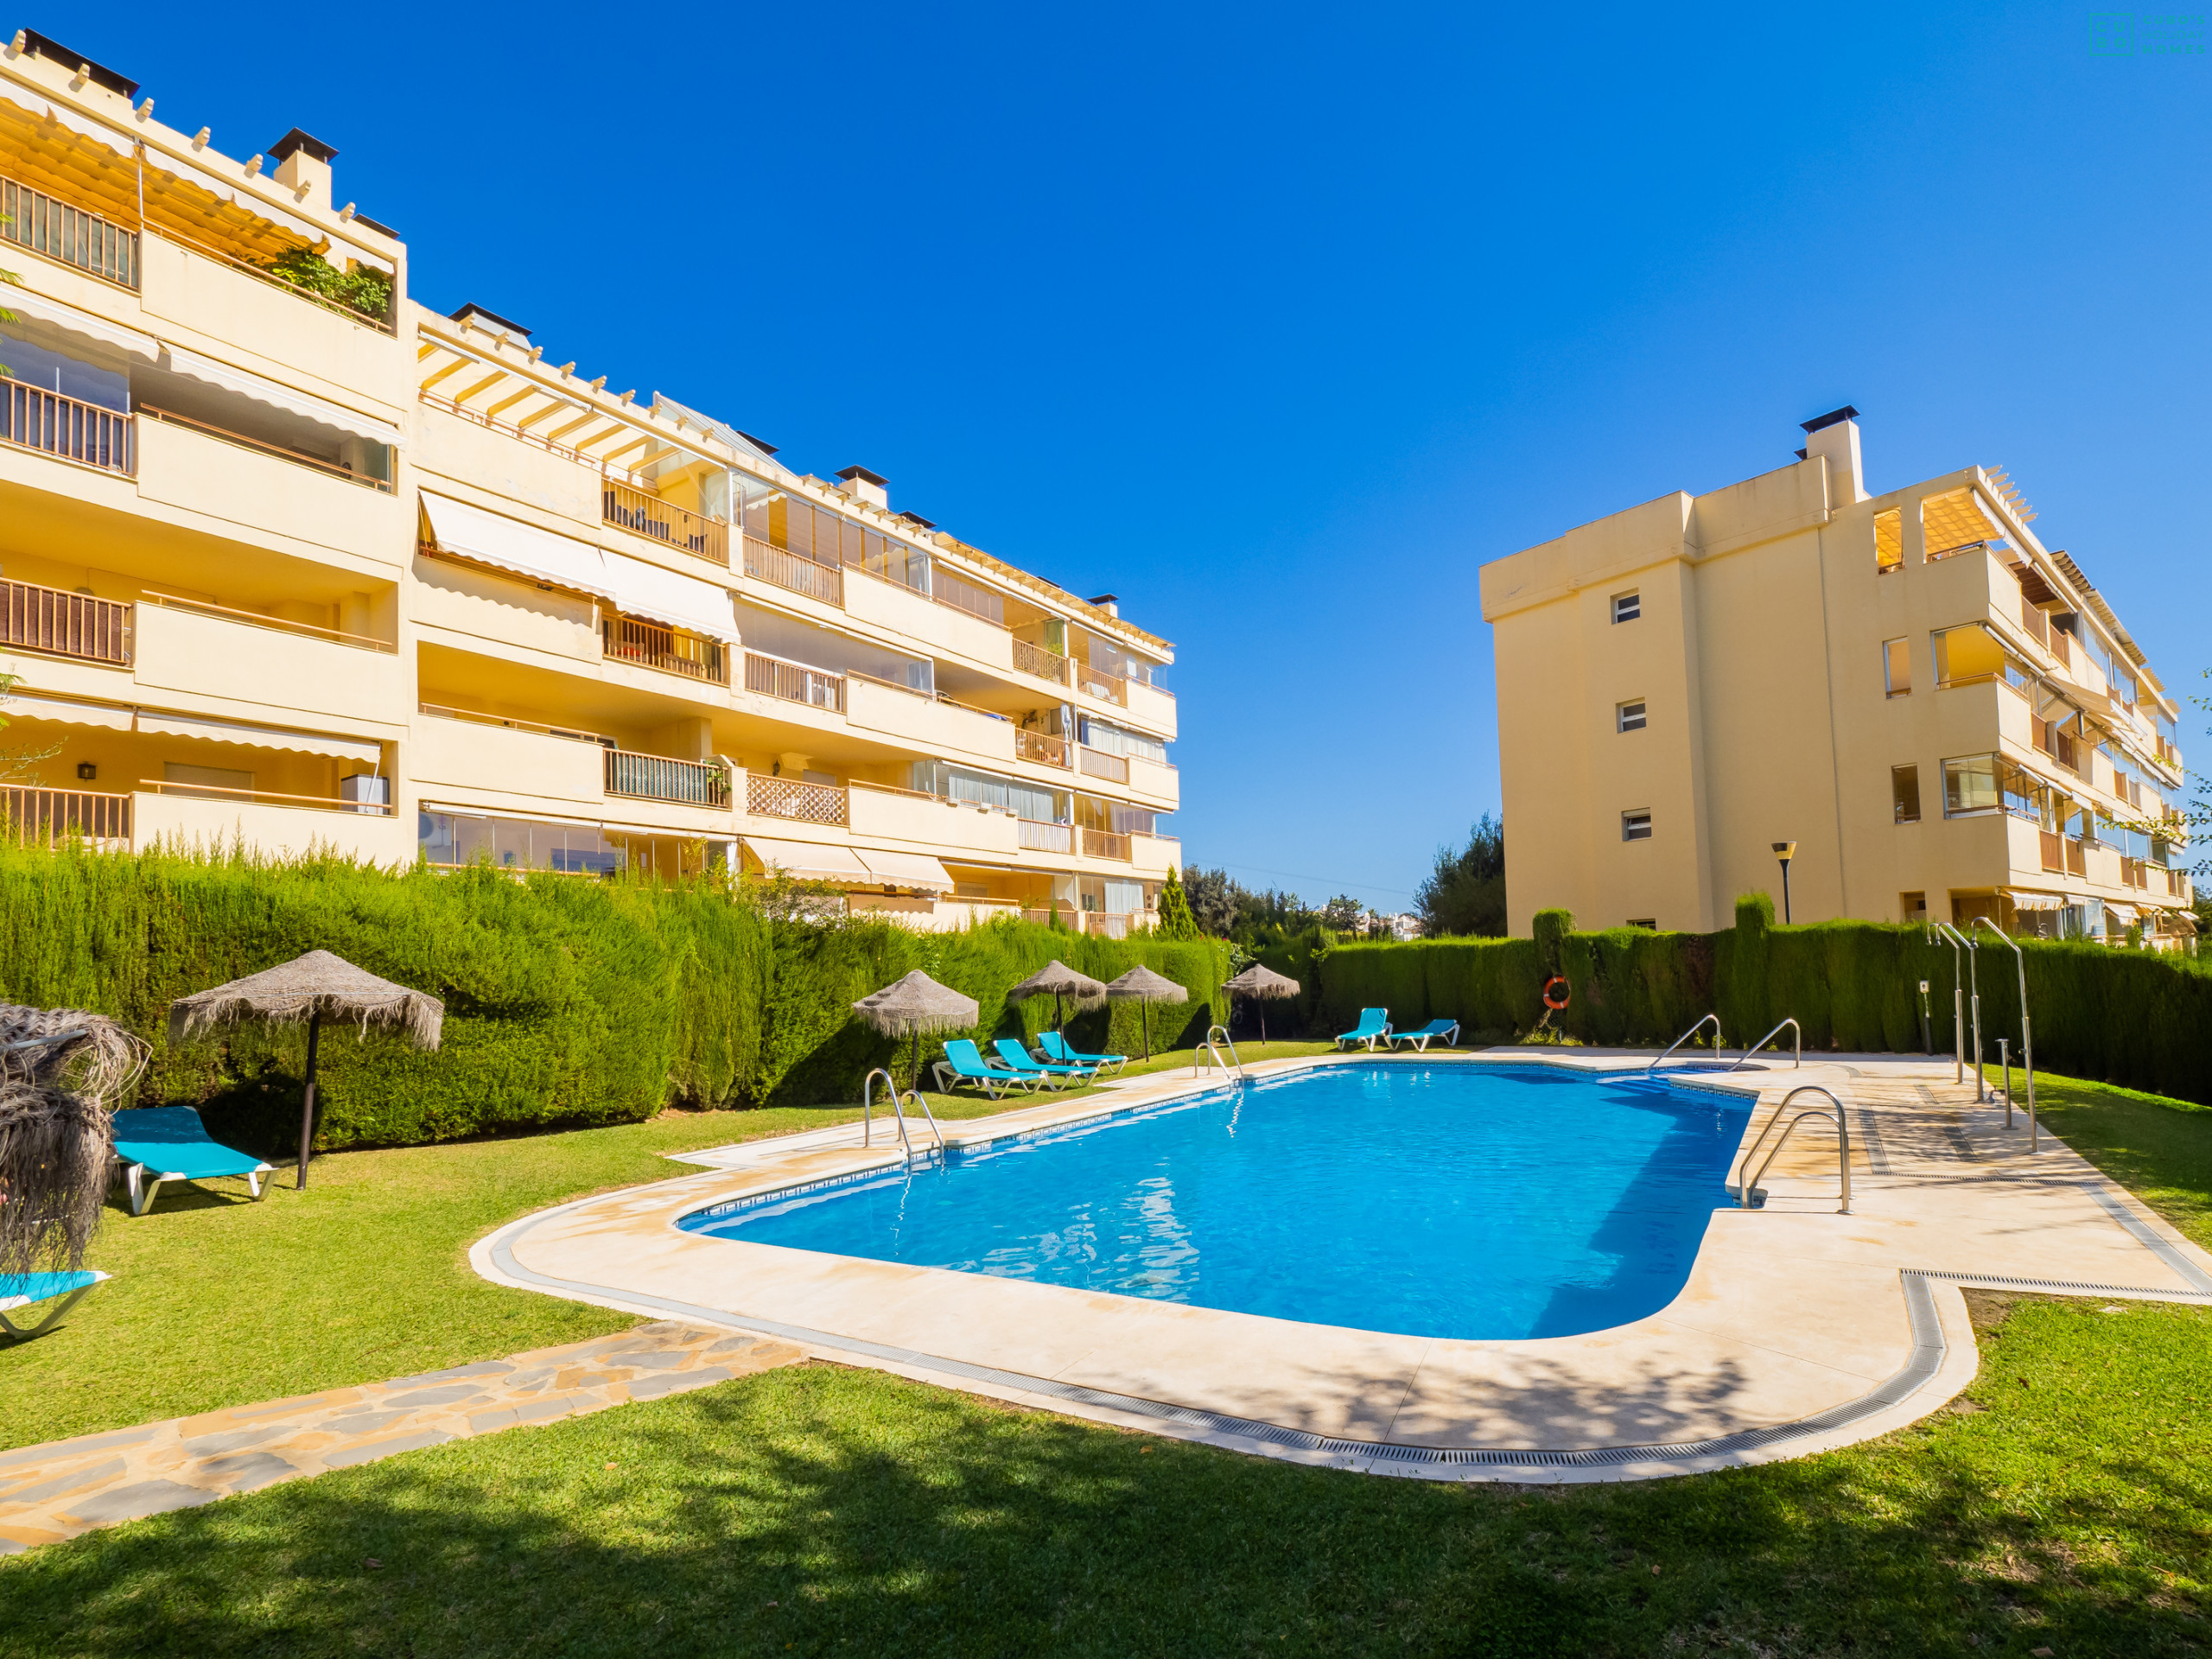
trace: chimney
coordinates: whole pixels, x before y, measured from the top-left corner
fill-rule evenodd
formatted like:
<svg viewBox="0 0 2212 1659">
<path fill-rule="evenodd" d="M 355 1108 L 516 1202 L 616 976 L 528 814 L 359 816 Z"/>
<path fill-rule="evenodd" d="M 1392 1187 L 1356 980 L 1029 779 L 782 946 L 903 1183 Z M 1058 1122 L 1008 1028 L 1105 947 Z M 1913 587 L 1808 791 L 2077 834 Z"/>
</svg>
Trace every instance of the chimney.
<svg viewBox="0 0 2212 1659">
<path fill-rule="evenodd" d="M 852 466 L 837 472 L 836 477 L 843 481 L 849 493 L 888 512 L 887 480 L 864 467 Z"/>
<path fill-rule="evenodd" d="M 1118 595 L 1109 593 L 1091 597 L 1087 602 L 1103 610 L 1110 616 L 1118 618 Z"/>
<path fill-rule="evenodd" d="M 280 186 L 293 190 L 300 200 L 329 209 L 333 201 L 333 175 L 330 164 L 337 153 L 334 149 L 296 127 L 270 148 L 269 153 L 278 163 L 273 176 Z"/>
<path fill-rule="evenodd" d="M 1831 486 L 1831 499 L 1840 503 L 1863 501 L 1869 498 L 1864 485 L 1859 431 L 1857 423 L 1859 411 L 1847 405 L 1802 423 L 1802 429 L 1808 435 L 1807 448 L 1800 454 L 1809 459 L 1819 459 L 1827 462 Z"/>
</svg>

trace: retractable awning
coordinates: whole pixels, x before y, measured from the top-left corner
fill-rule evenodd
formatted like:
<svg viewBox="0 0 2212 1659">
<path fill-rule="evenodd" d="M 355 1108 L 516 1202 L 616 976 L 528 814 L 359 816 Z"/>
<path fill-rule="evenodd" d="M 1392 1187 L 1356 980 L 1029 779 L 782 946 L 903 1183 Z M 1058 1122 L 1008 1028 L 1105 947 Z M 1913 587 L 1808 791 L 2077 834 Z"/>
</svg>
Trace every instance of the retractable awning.
<svg viewBox="0 0 2212 1659">
<path fill-rule="evenodd" d="M 765 869 L 772 868 L 800 880 L 880 886 L 883 879 L 868 868 L 850 849 L 840 846 L 801 842 L 747 836 L 742 838 L 745 849 Z"/>
<path fill-rule="evenodd" d="M 23 719 L 94 727 L 127 732 L 132 728 L 134 709 L 129 707 L 118 707 L 86 703 L 18 692 L 9 695 L 3 709 L 9 720 Z"/>
<path fill-rule="evenodd" d="M 433 544 L 440 550 L 572 590 L 609 601 L 616 597 L 606 571 L 605 556 L 594 546 L 425 490 L 418 496 Z"/>
<path fill-rule="evenodd" d="M 616 552 L 601 551 L 606 572 L 615 601 L 625 613 L 734 645 L 741 640 L 734 603 L 728 590 L 709 582 Z"/>
<path fill-rule="evenodd" d="M 76 336 L 116 348 L 150 364 L 160 361 L 162 345 L 151 335 L 101 318 L 23 287 L 10 285 L 5 309 Z"/>
<path fill-rule="evenodd" d="M 2063 895 L 2044 893 L 2002 890 L 2004 895 L 2018 911 L 2056 911 L 2066 908 L 2069 904 L 2078 902 Z"/>
<path fill-rule="evenodd" d="M 162 367 L 315 422 L 351 435 L 396 448 L 404 447 L 404 435 L 391 424 L 172 345 L 164 345 Z"/>
<path fill-rule="evenodd" d="M 379 743 L 334 734 L 314 734 L 179 715 L 153 714 L 141 710 L 137 717 L 137 730 L 143 734 L 322 755 L 374 765 L 381 760 L 382 750 Z"/>
<path fill-rule="evenodd" d="M 882 884 L 944 893 L 953 891 L 954 884 L 942 863 L 934 858 L 922 855 L 862 849 L 855 849 L 858 859 Z"/>
</svg>

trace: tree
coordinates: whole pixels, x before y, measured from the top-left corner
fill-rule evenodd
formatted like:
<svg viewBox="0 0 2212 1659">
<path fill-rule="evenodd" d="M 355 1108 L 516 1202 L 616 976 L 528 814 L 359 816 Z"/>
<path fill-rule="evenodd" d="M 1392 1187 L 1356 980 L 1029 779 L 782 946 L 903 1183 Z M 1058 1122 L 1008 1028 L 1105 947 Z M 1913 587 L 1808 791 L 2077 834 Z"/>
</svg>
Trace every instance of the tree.
<svg viewBox="0 0 2212 1659">
<path fill-rule="evenodd" d="M 1329 900 L 1320 912 L 1320 918 L 1325 925 L 1339 933 L 1359 931 L 1365 907 L 1362 902 L 1347 895 L 1340 894 Z"/>
<path fill-rule="evenodd" d="M 1505 849 L 1502 820 L 1487 813 L 1473 825 L 1466 848 L 1457 851 L 1447 846 L 1438 849 L 1434 869 L 1416 890 L 1414 897 L 1425 936 L 1460 935 L 1501 937 L 1506 933 Z"/>
<path fill-rule="evenodd" d="M 1224 938 L 1230 937 L 1239 918 L 1242 901 L 1250 897 L 1222 868 L 1209 871 L 1191 864 L 1183 872 L 1183 888 L 1196 924 L 1205 934 Z"/>
<path fill-rule="evenodd" d="M 1195 940 L 1202 936 L 1183 886 L 1172 867 L 1160 892 L 1158 937 L 1170 940 Z"/>
</svg>

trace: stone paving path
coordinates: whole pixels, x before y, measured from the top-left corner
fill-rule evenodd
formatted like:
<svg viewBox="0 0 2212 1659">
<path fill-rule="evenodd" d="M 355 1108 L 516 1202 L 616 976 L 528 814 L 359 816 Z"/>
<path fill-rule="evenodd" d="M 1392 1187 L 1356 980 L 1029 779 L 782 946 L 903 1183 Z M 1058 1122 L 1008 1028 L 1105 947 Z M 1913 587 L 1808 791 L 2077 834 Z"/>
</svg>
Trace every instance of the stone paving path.
<svg viewBox="0 0 2212 1659">
<path fill-rule="evenodd" d="M 0 1453 L 0 1556 L 131 1519 L 213 1502 L 219 1497 L 448 1441 L 674 1395 L 796 1362 L 804 1357 L 798 1346 L 723 1330 L 662 1320 L 608 1337 L 373 1384 L 245 1406 Z"/>
</svg>

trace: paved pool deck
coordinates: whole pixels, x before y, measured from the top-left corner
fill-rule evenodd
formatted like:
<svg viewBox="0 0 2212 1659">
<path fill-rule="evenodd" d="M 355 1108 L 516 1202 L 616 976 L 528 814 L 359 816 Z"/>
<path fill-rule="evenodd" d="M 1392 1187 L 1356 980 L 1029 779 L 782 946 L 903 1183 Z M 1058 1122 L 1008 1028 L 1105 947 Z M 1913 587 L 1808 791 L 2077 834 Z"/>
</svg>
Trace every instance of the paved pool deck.
<svg viewBox="0 0 2212 1659">
<path fill-rule="evenodd" d="M 1793 1457 L 1883 1434 L 1940 1408 L 1971 1381 L 1978 1357 L 1961 1288 L 1974 1286 L 2212 1304 L 2212 1259 L 2045 1131 L 2031 1154 L 2024 1115 L 1976 1101 L 1949 1061 L 1832 1055 L 1758 1072 L 1700 1076 L 1685 1085 L 1755 1094 L 1747 1146 L 1790 1088 L 1816 1083 L 1845 1103 L 1852 1132 L 1853 1210 L 1840 1214 L 1837 1142 L 1808 1122 L 1765 1180 L 1764 1207 L 1714 1213 L 1684 1289 L 1654 1316 L 1585 1336 L 1500 1342 L 1439 1339 L 1317 1325 L 683 1233 L 676 1222 L 703 1207 L 897 1163 L 897 1139 L 879 1119 L 868 1147 L 856 1125 L 684 1155 L 706 1172 L 560 1205 L 499 1230 L 471 1252 L 475 1268 L 491 1281 L 656 1317 L 753 1333 L 808 1353 L 1055 1411 L 1297 1461 L 1414 1478 L 1551 1482 L 1637 1478 Z M 1139 1078 L 1080 1100 L 1035 1100 L 999 1115 L 944 1126 L 956 1146 L 1076 1121 L 1219 1087 L 1184 1071 Z M 1526 1065 L 1539 1058 L 1516 1052 L 1395 1057 L 1404 1066 Z M 1641 1067 L 1648 1058 L 1580 1049 L 1541 1063 L 1607 1070 Z M 1255 1077 L 1369 1059 L 1357 1054 L 1253 1065 Z"/>
</svg>

